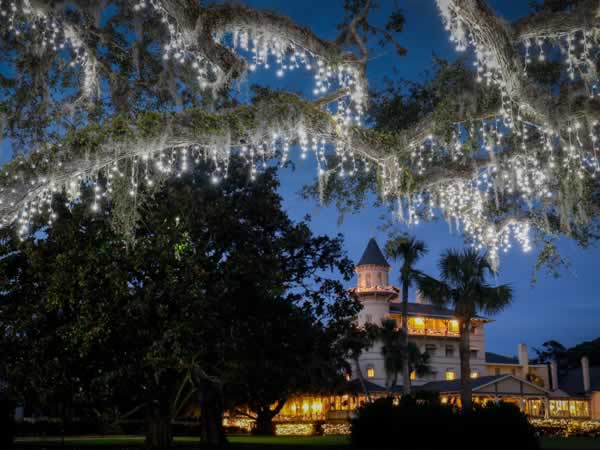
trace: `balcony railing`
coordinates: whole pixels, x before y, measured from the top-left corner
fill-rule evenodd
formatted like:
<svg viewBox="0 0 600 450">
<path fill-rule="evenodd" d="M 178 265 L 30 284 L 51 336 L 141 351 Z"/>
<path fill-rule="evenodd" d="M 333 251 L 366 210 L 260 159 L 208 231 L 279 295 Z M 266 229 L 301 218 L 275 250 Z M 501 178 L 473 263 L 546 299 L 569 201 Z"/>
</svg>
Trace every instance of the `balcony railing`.
<svg viewBox="0 0 600 450">
<path fill-rule="evenodd" d="M 459 337 L 459 331 L 453 331 L 445 329 L 436 329 L 420 328 L 408 327 L 409 335 L 415 335 L 437 337 Z"/>
</svg>

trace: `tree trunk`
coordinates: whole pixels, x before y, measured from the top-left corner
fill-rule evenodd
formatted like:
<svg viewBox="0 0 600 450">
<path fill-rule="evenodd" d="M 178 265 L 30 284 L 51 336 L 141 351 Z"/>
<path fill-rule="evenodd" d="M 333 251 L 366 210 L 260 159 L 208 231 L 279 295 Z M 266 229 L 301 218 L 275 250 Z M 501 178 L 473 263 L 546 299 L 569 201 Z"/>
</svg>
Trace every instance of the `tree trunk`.
<svg viewBox="0 0 600 450">
<path fill-rule="evenodd" d="M 362 388 L 366 396 L 368 401 L 371 402 L 371 397 L 370 392 L 367 387 L 366 384 L 364 377 L 360 368 L 359 362 L 359 358 L 355 358 L 354 361 L 358 378 Z"/>
<path fill-rule="evenodd" d="M 461 401 L 463 414 L 469 414 L 472 410 L 472 391 L 470 373 L 471 375 L 470 364 L 470 320 L 460 321 L 460 337 L 459 352 L 461 367 L 460 378 L 461 376 Z"/>
<path fill-rule="evenodd" d="M 227 445 L 227 440 L 223 428 L 223 419 L 224 409 L 222 392 L 220 386 L 210 383 L 202 383 L 199 390 L 199 399 L 201 418 L 201 437 L 204 442 L 212 446 L 222 447 Z"/>
<path fill-rule="evenodd" d="M 168 415 L 152 414 L 147 419 L 147 423 L 145 445 L 146 449 L 161 450 L 170 448 L 172 443 L 171 419 Z M 153 412 L 158 413 L 158 410 Z"/>
<path fill-rule="evenodd" d="M 408 347 L 408 281 L 406 277 L 402 277 L 402 321 L 401 325 L 402 329 L 402 365 L 403 387 L 403 395 L 411 395 L 410 365 Z"/>
<path fill-rule="evenodd" d="M 273 423 L 274 414 L 270 411 L 260 409 L 257 414 L 255 425 L 253 433 L 257 435 L 264 435 L 271 436 L 275 434 L 275 427 Z"/>
</svg>

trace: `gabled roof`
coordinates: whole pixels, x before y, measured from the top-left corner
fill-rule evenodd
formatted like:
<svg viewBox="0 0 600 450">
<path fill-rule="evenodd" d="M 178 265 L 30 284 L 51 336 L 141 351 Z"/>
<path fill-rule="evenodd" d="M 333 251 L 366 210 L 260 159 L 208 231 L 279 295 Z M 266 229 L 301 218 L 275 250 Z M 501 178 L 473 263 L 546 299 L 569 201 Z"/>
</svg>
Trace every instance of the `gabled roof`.
<svg viewBox="0 0 600 450">
<path fill-rule="evenodd" d="M 514 376 L 510 374 L 502 374 L 500 375 L 484 376 L 473 379 L 471 379 L 471 385 L 473 393 L 479 392 L 484 393 L 486 392 L 485 388 L 505 380 L 513 380 L 519 382 L 521 385 L 521 389 L 523 389 L 523 385 L 528 386 L 530 390 L 542 392 L 548 394 L 548 391 L 544 388 L 528 381 Z M 461 379 L 454 379 L 456 380 L 438 381 L 432 381 L 416 388 L 426 391 L 444 393 L 451 393 L 460 392 L 461 388 Z"/>
<path fill-rule="evenodd" d="M 574 369 L 570 369 L 566 374 L 561 377 L 559 375 L 559 381 L 558 385 L 559 389 L 567 393 L 572 396 L 584 395 L 583 377 L 581 368 L 576 368 Z M 600 391 L 600 367 L 590 367 L 590 385 L 591 391 Z"/>
<path fill-rule="evenodd" d="M 485 362 L 495 364 L 519 364 L 518 358 L 513 356 L 507 356 L 491 352 L 485 352 Z"/>
<path fill-rule="evenodd" d="M 408 315 L 413 316 L 420 316 L 440 318 L 446 318 L 450 319 L 455 318 L 455 312 L 452 310 L 435 306 L 436 305 L 421 303 L 408 303 Z M 402 304 L 397 302 L 390 302 L 390 313 L 401 314 L 402 312 Z M 489 319 L 477 315 L 474 319 L 490 321 Z"/>
<path fill-rule="evenodd" d="M 485 352 L 485 362 L 489 364 L 497 364 L 516 365 L 520 365 L 520 362 L 517 356 L 507 356 L 491 352 Z M 545 367 L 545 364 L 538 364 L 535 359 L 529 359 L 528 364 L 531 366 Z"/>
<path fill-rule="evenodd" d="M 461 379 L 456 379 L 454 380 L 432 381 L 420 386 L 416 386 L 415 389 L 433 392 L 458 392 L 461 388 Z M 500 375 L 484 376 L 472 379 L 471 382 L 472 389 L 475 390 L 479 387 L 483 386 L 508 376 L 505 373 L 504 375 Z"/>
<path fill-rule="evenodd" d="M 364 251 L 362 256 L 357 265 L 357 266 L 366 265 L 377 265 L 386 267 L 390 267 L 381 250 L 374 238 L 371 238 L 368 243 L 366 248 Z"/>
</svg>

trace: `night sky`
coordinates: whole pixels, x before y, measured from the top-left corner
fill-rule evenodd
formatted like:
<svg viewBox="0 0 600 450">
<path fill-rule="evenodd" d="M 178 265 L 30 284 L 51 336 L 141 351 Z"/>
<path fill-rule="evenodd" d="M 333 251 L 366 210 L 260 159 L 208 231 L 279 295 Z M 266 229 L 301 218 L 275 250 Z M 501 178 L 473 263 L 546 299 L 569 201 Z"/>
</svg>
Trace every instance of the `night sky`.
<svg viewBox="0 0 600 450">
<path fill-rule="evenodd" d="M 570 260 L 571 266 L 558 280 L 540 271 L 536 285 L 531 285 L 536 251 L 525 254 L 515 246 L 511 252 L 502 256 L 498 283 L 511 283 L 515 292 L 515 302 L 508 310 L 495 317 L 496 321 L 487 327 L 487 350 L 508 354 L 516 354 L 518 342 L 526 342 L 530 347 L 539 346 L 546 340 L 555 339 L 568 346 L 600 336 L 600 296 L 595 286 L 600 272 L 598 266 L 600 253 L 598 247 L 582 250 L 573 242 L 563 238 L 560 245 L 561 254 Z M 431 68 L 433 54 L 448 59 L 455 59 L 458 55 L 450 44 L 433 0 L 403 0 L 400 4 L 406 18 L 406 30 L 397 37 L 409 53 L 403 58 L 396 57 L 392 49 L 374 49 L 368 73 L 371 86 L 380 86 L 384 77 L 421 80 L 425 71 Z M 334 207 L 322 207 L 313 200 L 302 200 L 297 193 L 303 185 L 314 182 L 316 173 L 315 160 L 295 158 L 296 170 L 286 169 L 281 172 L 281 192 L 285 201 L 285 206 L 292 218 L 299 220 L 308 214 L 312 216 L 312 228 L 315 233 L 333 235 L 341 233 L 345 236 L 345 246 L 349 256 L 356 262 L 370 237 L 376 237 L 382 247 L 387 236 L 378 229 L 385 219 L 391 218 L 387 210 L 370 207 L 346 218 L 343 223 L 338 224 L 338 213 Z M 343 0 L 242 0 L 247 5 L 275 10 L 310 28 L 323 38 L 334 39 L 337 31 L 336 27 L 343 13 L 342 8 Z M 445 248 L 463 246 L 461 236 L 450 234 L 447 223 L 441 222 L 422 224 L 407 231 L 426 242 L 430 250 L 429 255 L 419 264 L 419 269 L 437 276 L 437 259 Z M 300 92 L 311 92 L 313 79 L 309 73 L 295 73 L 280 79 L 261 68 L 240 86 L 239 98 L 248 98 L 250 84 L 258 83 Z M 496 0 L 491 2 L 496 11 L 510 20 L 527 14 L 529 1 L 521 0 Z M 375 21 L 383 24 L 394 0 L 379 0 L 383 8 L 374 14 Z M 1 160 L 6 161 L 9 146 L 5 143 Z M 397 271 L 393 270 L 391 280 L 397 280 Z"/>
</svg>

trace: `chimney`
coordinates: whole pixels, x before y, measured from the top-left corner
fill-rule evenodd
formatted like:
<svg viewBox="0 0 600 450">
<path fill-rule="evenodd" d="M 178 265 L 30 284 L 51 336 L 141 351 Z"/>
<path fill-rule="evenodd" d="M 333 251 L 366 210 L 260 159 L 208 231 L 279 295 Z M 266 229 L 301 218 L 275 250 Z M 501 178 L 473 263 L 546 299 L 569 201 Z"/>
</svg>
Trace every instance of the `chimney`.
<svg viewBox="0 0 600 450">
<path fill-rule="evenodd" d="M 558 389 L 558 367 L 557 362 L 553 360 L 550 364 L 551 378 L 551 383 L 552 391 L 554 391 Z"/>
<path fill-rule="evenodd" d="M 518 346 L 518 356 L 519 364 L 521 367 L 522 373 L 522 377 L 525 379 L 529 372 L 529 362 L 528 349 L 526 344 L 520 343 Z"/>
<path fill-rule="evenodd" d="M 583 356 L 581 359 L 581 363 L 583 382 L 584 391 L 585 393 L 589 393 L 591 389 L 590 382 L 590 377 L 589 360 L 587 356 Z"/>
</svg>

